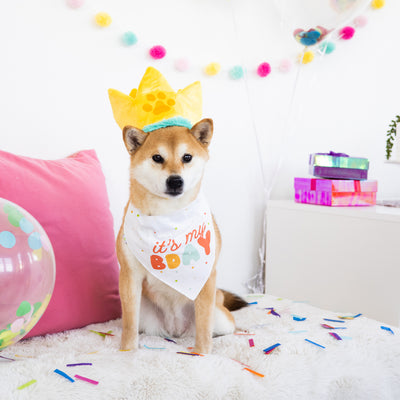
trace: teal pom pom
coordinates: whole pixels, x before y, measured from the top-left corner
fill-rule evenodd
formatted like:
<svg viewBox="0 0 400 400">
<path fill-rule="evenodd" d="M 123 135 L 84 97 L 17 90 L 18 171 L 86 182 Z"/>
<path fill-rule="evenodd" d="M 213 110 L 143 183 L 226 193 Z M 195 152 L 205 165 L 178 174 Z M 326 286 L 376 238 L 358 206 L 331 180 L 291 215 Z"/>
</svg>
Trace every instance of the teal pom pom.
<svg viewBox="0 0 400 400">
<path fill-rule="evenodd" d="M 123 34 L 122 40 L 125 45 L 130 46 L 136 44 L 138 40 L 136 35 L 133 32 L 129 31 L 128 31 Z"/>
<path fill-rule="evenodd" d="M 322 44 L 319 49 L 320 49 L 321 53 L 330 54 L 335 50 L 336 46 L 333 42 L 331 42 L 327 41 Z"/>
<path fill-rule="evenodd" d="M 236 80 L 240 79 L 244 76 L 244 72 L 243 67 L 239 66 L 234 66 L 234 67 L 230 69 L 229 74 L 231 78 L 232 79 Z"/>
</svg>

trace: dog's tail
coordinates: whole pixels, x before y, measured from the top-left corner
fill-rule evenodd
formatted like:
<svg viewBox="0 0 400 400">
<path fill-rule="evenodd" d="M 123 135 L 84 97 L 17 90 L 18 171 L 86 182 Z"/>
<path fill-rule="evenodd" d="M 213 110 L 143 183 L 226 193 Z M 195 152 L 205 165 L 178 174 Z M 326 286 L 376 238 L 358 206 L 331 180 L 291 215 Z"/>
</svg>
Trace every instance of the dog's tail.
<svg viewBox="0 0 400 400">
<path fill-rule="evenodd" d="M 233 293 L 220 289 L 224 296 L 224 298 L 223 305 L 230 311 L 235 311 L 248 306 L 248 303 L 244 299 L 237 295 Z"/>
</svg>

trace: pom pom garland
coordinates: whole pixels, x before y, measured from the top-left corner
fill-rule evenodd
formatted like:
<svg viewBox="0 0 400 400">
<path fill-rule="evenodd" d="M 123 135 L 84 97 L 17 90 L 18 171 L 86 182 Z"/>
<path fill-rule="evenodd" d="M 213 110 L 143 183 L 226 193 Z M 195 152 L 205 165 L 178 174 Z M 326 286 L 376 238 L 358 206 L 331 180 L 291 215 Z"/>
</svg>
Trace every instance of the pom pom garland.
<svg viewBox="0 0 400 400">
<path fill-rule="evenodd" d="M 230 69 L 229 74 L 232 80 L 237 80 L 241 79 L 244 75 L 244 71 L 242 67 L 237 65 Z"/>
<path fill-rule="evenodd" d="M 371 7 L 374 9 L 379 9 L 383 7 L 384 7 L 385 3 L 385 0 L 373 0 L 371 4 Z"/>
<path fill-rule="evenodd" d="M 301 53 L 298 58 L 299 63 L 306 64 L 307 64 L 313 61 L 314 57 L 314 53 L 312 51 L 309 50 L 304 52 L 304 53 L 305 54 Z"/>
<path fill-rule="evenodd" d="M 109 14 L 108 14 L 104 12 L 100 12 L 95 15 L 95 22 L 98 26 L 103 27 L 107 27 L 111 24 L 112 20 Z"/>
<path fill-rule="evenodd" d="M 76 9 L 82 6 L 84 2 L 84 0 L 67 0 L 66 2 L 69 7 L 75 9 Z"/>
<path fill-rule="evenodd" d="M 183 58 L 175 60 L 174 65 L 176 70 L 181 71 L 179 72 L 184 72 L 188 70 L 189 68 L 189 61 L 186 59 Z"/>
<path fill-rule="evenodd" d="M 361 15 L 361 16 L 356 17 L 353 22 L 354 22 L 354 24 L 357 28 L 361 28 L 366 26 L 368 21 L 368 19 L 364 16 Z"/>
<path fill-rule="evenodd" d="M 258 76 L 263 77 L 265 77 L 271 73 L 271 67 L 269 63 L 265 62 L 263 62 L 258 66 L 257 71 Z"/>
<path fill-rule="evenodd" d="M 217 75 L 219 72 L 221 68 L 220 64 L 216 62 L 211 62 L 213 63 L 210 63 L 206 66 L 204 71 L 207 75 L 212 76 Z"/>
<path fill-rule="evenodd" d="M 320 52 L 323 54 L 330 54 L 336 49 L 336 45 L 332 42 L 327 41 L 327 42 L 322 43 L 319 48 Z"/>
<path fill-rule="evenodd" d="M 122 39 L 123 43 L 127 46 L 131 46 L 137 43 L 138 40 L 136 35 L 132 32 L 130 31 L 128 31 L 123 34 Z"/>
<path fill-rule="evenodd" d="M 159 45 L 155 45 L 157 46 L 153 46 L 149 51 L 149 54 L 152 58 L 157 60 L 160 59 L 164 58 L 166 55 L 166 50 L 163 46 Z"/>
<path fill-rule="evenodd" d="M 343 27 L 340 31 L 340 36 L 343 40 L 347 40 L 351 39 L 354 35 L 355 34 L 355 30 L 353 27 L 347 26 L 345 27 Z"/>
<path fill-rule="evenodd" d="M 286 73 L 289 72 L 292 66 L 292 64 L 290 60 L 288 59 L 282 59 L 280 63 L 278 68 L 280 72 Z"/>
</svg>

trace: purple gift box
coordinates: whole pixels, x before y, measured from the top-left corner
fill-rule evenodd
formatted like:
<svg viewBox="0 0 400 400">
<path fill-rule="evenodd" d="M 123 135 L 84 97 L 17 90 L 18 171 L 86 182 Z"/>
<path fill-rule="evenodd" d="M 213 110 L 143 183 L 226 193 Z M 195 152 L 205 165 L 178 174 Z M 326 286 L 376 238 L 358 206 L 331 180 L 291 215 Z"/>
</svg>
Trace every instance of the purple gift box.
<svg viewBox="0 0 400 400">
<path fill-rule="evenodd" d="M 309 173 L 316 177 L 338 179 L 367 180 L 368 176 L 369 161 L 365 158 L 361 158 L 349 157 L 348 154 L 331 152 L 327 153 L 314 153 L 310 155 L 309 162 Z"/>
</svg>

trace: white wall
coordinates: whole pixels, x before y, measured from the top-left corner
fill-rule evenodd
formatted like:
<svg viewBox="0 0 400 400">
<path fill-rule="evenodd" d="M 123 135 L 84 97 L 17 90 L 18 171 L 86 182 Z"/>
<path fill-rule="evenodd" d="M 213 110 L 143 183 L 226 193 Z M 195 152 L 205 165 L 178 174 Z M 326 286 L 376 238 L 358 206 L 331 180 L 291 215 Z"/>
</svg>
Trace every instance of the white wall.
<svg viewBox="0 0 400 400">
<path fill-rule="evenodd" d="M 280 158 L 282 165 L 272 192 L 272 198 L 291 198 L 293 177 L 307 175 L 308 153 L 333 150 L 370 158 L 370 177 L 379 180 L 381 197 L 400 197 L 400 165 L 384 164 L 385 133 L 392 118 L 399 113 L 398 84 L 399 56 L 397 52 L 399 33 L 397 17 L 400 13 L 400 2 L 388 0 L 385 9 L 366 13 L 370 22 L 349 42 L 339 44 L 336 52 L 301 69 L 298 75 L 296 67 L 288 74 L 275 73 L 263 80 L 254 75 L 254 68 L 260 61 L 268 61 L 274 65 L 284 56 L 294 57 L 299 48 L 280 21 L 271 0 L 228 1 L 224 0 L 148 0 L 144 2 L 128 0 L 87 0 L 80 10 L 69 9 L 62 0 L 21 0 L 2 4 L 0 83 L 0 148 L 26 156 L 50 159 L 63 157 L 80 149 L 96 148 L 106 176 L 116 231 L 120 224 L 128 190 L 128 158 L 121 139 L 121 134 L 113 119 L 106 91 L 110 87 L 126 92 L 137 85 L 146 67 L 152 65 L 161 70 L 176 90 L 198 79 L 202 80 L 204 99 L 204 116 L 214 118 L 215 134 L 211 148 L 211 159 L 205 181 L 205 188 L 223 235 L 223 248 L 219 268 L 219 286 L 241 292 L 245 290 L 243 285 L 257 270 L 265 198 L 264 189 L 270 187 L 274 169 Z M 227 76 L 228 66 L 243 63 L 248 67 L 248 81 L 232 81 Z M 155 44 L 164 44 L 168 52 L 167 59 L 155 62 L 146 57 L 146 49 Z M 211 61 L 219 61 L 225 69 L 220 76 L 212 78 L 202 75 L 200 68 Z M 113 25 L 102 30 L 93 24 L 93 15 L 99 11 L 106 11 L 113 17 Z M 120 35 L 126 30 L 132 30 L 139 36 L 139 44 L 132 49 L 120 45 Z M 185 56 L 194 64 L 190 72 L 180 73 L 173 68 L 173 59 Z M 258 140 L 263 159 L 264 185 L 257 150 Z"/>
</svg>

